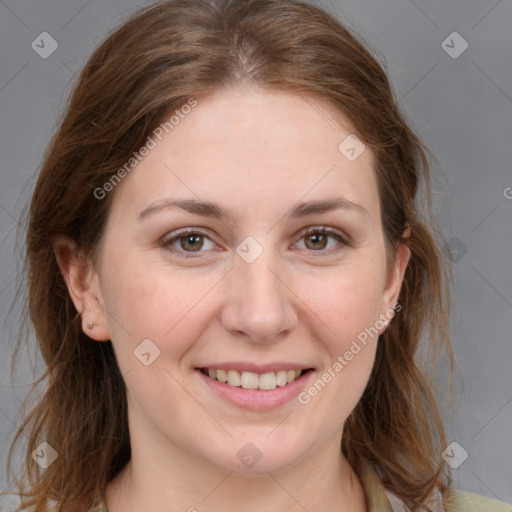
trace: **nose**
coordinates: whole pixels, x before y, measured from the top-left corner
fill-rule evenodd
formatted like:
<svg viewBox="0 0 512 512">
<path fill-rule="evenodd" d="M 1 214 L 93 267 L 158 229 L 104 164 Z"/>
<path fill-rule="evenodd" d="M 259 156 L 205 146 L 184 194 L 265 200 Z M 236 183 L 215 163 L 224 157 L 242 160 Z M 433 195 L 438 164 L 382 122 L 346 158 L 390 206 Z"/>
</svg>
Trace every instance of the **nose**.
<svg viewBox="0 0 512 512">
<path fill-rule="evenodd" d="M 248 263 L 241 258 L 236 258 L 233 269 L 227 276 L 225 300 L 221 315 L 221 322 L 226 331 L 235 337 L 242 338 L 251 343 L 264 344 L 273 344 L 280 341 L 293 330 L 297 323 L 298 318 L 295 295 L 286 282 L 286 277 L 283 271 L 274 258 L 268 256 L 265 250 L 262 255 L 253 262 Z"/>
</svg>

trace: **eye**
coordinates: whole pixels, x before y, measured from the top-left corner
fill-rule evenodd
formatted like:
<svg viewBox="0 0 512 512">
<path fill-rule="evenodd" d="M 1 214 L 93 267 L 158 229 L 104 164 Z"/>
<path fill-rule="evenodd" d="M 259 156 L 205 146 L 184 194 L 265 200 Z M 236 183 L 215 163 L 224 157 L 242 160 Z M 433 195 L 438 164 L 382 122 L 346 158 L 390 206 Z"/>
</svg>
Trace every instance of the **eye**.
<svg viewBox="0 0 512 512">
<path fill-rule="evenodd" d="M 315 252 L 327 252 L 330 254 L 339 251 L 345 246 L 349 246 L 350 243 L 346 236 L 336 230 L 325 227 L 310 227 L 303 234 L 300 241 L 304 240 L 305 249 L 309 249 Z M 339 247 L 333 251 L 328 250 L 336 246 L 336 243 L 329 245 L 329 239 L 334 240 L 338 243 Z"/>
<path fill-rule="evenodd" d="M 215 244 L 210 240 L 206 234 L 196 230 L 187 228 L 165 237 L 161 240 L 161 245 L 172 252 L 178 253 L 192 253 L 205 252 L 200 249 L 207 248 L 205 250 L 212 249 Z M 212 245 L 209 247 L 205 244 L 205 240 L 209 242 Z M 190 257 L 187 254 L 186 257 Z"/>
<path fill-rule="evenodd" d="M 191 228 L 186 228 L 164 237 L 161 242 L 160 245 L 171 252 L 181 254 L 187 257 L 194 257 L 193 253 L 199 253 L 214 249 L 215 243 L 204 233 L 198 230 Z M 344 234 L 333 229 L 322 226 L 320 227 L 309 227 L 301 236 L 300 241 L 304 240 L 304 247 L 312 252 L 316 252 L 332 254 L 350 245 L 350 240 Z M 329 250 L 337 245 L 340 246 L 333 251 Z M 330 244 L 329 239 L 334 240 L 335 243 Z"/>
</svg>

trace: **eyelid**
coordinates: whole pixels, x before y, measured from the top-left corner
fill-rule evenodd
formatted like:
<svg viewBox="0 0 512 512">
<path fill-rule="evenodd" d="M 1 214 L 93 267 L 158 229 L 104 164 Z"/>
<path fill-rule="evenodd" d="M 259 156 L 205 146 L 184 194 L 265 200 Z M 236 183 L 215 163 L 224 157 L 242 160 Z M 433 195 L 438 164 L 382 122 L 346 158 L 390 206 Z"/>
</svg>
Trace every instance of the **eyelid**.
<svg viewBox="0 0 512 512">
<path fill-rule="evenodd" d="M 170 244 L 175 242 L 181 238 L 187 235 L 192 235 L 196 234 L 205 237 L 213 243 L 217 243 L 211 238 L 210 234 L 200 228 L 187 227 L 173 231 L 163 236 L 160 241 L 159 245 L 167 250 L 172 253 L 177 254 L 184 255 L 184 257 L 199 257 L 194 254 L 200 255 L 200 254 L 209 251 L 188 251 L 178 250 L 170 247 Z"/>
<path fill-rule="evenodd" d="M 299 241 L 306 236 L 319 233 L 329 236 L 338 240 L 339 243 L 341 243 L 342 247 L 332 248 L 327 250 L 311 251 L 307 252 L 313 253 L 317 253 L 320 255 L 331 255 L 343 249 L 343 245 L 344 246 L 353 247 L 353 243 L 351 239 L 347 234 L 342 231 L 338 229 L 329 227 L 324 225 L 319 225 L 315 226 L 310 226 L 301 231 L 298 237 L 298 241 Z"/>
<path fill-rule="evenodd" d="M 348 235 L 340 230 L 323 225 L 316 225 L 307 227 L 300 231 L 296 241 L 294 245 L 307 235 L 320 233 L 335 238 L 341 245 L 341 247 L 333 248 L 326 250 L 320 250 L 316 251 L 312 250 L 306 252 L 312 253 L 316 253 L 320 256 L 325 255 L 331 255 L 341 250 L 345 247 L 352 247 L 352 241 Z M 165 235 L 160 241 L 160 245 L 173 253 L 177 253 L 186 257 L 199 257 L 200 254 L 208 251 L 187 251 L 170 248 L 170 244 L 189 234 L 193 235 L 196 234 L 205 237 L 213 243 L 217 243 L 212 238 L 210 234 L 201 228 L 187 227 L 172 232 Z"/>
</svg>

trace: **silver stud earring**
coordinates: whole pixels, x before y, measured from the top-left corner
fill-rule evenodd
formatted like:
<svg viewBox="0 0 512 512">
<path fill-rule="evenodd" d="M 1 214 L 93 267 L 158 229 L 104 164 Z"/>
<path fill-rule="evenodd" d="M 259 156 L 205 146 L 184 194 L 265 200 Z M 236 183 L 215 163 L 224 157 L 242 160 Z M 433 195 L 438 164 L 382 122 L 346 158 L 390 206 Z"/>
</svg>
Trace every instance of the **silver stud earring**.
<svg viewBox="0 0 512 512">
<path fill-rule="evenodd" d="M 92 321 L 90 321 L 87 323 L 87 327 L 90 329 L 92 329 L 94 325 Z"/>
</svg>

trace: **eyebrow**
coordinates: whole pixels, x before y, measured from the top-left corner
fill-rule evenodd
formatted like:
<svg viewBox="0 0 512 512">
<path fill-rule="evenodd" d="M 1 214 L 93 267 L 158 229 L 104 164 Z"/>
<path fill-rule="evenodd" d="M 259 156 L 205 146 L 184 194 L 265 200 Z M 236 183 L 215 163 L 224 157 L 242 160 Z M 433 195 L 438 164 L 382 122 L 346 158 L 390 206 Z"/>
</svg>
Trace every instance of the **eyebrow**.
<svg viewBox="0 0 512 512">
<path fill-rule="evenodd" d="M 138 219 L 141 220 L 163 210 L 175 208 L 179 208 L 193 214 L 225 220 L 234 221 L 236 216 L 230 211 L 213 202 L 193 199 L 162 199 L 156 201 L 140 212 Z M 350 201 L 342 197 L 334 197 L 314 201 L 297 203 L 284 215 L 289 218 L 299 218 L 340 209 L 348 210 L 369 216 L 367 210 L 362 206 L 356 203 Z"/>
</svg>

